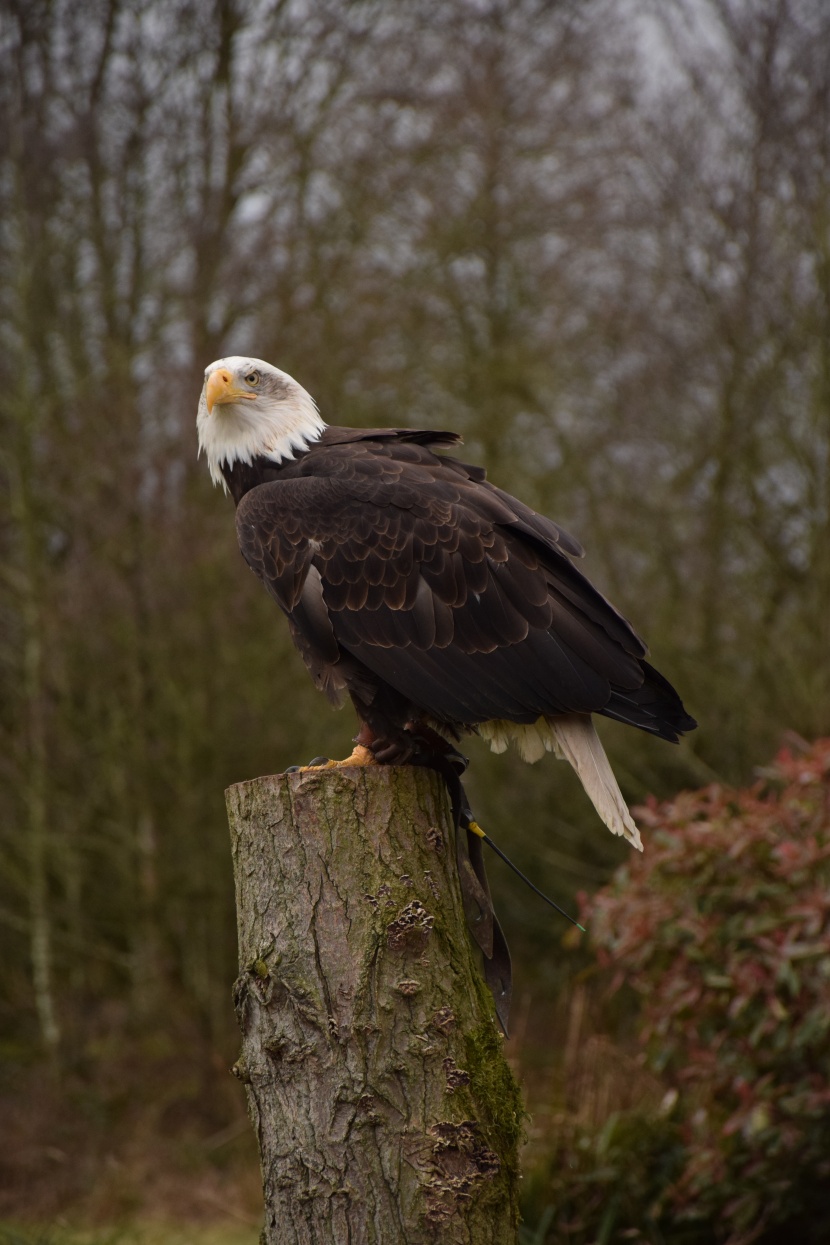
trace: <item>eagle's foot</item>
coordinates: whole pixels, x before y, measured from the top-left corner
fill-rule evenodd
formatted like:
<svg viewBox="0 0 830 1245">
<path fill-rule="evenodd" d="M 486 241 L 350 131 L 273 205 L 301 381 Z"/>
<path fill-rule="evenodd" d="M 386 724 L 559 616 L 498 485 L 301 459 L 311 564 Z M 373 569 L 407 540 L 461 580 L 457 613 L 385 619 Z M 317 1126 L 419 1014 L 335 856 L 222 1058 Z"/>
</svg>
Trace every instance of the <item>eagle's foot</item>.
<svg viewBox="0 0 830 1245">
<path fill-rule="evenodd" d="M 285 772 L 292 773 L 316 772 L 331 768 L 336 768 L 373 765 L 377 762 L 371 751 L 365 746 L 357 744 L 350 756 L 341 760 L 333 760 L 322 757 L 315 758 L 311 763 L 305 766 L 291 766 Z"/>
</svg>

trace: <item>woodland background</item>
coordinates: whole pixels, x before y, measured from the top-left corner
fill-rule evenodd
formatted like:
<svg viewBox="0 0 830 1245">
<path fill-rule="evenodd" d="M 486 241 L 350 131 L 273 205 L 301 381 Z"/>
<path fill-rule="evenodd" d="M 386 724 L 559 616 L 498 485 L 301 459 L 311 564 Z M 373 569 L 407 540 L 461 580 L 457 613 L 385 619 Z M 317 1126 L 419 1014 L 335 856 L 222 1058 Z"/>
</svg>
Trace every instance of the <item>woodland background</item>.
<svg viewBox="0 0 830 1245">
<path fill-rule="evenodd" d="M 309 388 L 329 422 L 456 428 L 493 479 L 557 519 L 587 546 L 586 571 L 640 630 L 702 727 L 677 749 L 607 723 L 602 735 L 630 801 L 718 783 L 748 784 L 784 738 L 830 734 L 830 13 L 824 0 L 140 0 L 0 0 L 0 780 L 2 787 L 0 902 L 0 1215 L 55 1224 L 121 1223 L 149 1213 L 255 1239 L 257 1176 L 240 1087 L 227 1074 L 238 1044 L 229 997 L 237 956 L 223 787 L 319 754 L 344 755 L 354 726 L 316 695 L 279 617 L 237 554 L 231 507 L 196 460 L 195 410 L 205 364 L 230 352 L 271 359 Z M 563 944 L 564 927 L 493 862 L 489 873 L 513 953 L 517 992 L 510 1055 L 528 1090 L 533 1171 L 544 1169 L 545 1127 L 600 1013 L 593 951 Z M 472 743 L 471 795 L 481 822 L 528 873 L 565 906 L 606 883 L 628 850 L 605 834 L 570 773 L 552 761 L 530 768 Z M 597 1126 L 634 1093 L 635 1002 L 616 999 L 600 1075 L 579 1074 Z M 543 1192 L 531 1241 L 584 1239 L 547 1233 Z M 618 1240 L 600 1225 L 588 1240 Z"/>
</svg>

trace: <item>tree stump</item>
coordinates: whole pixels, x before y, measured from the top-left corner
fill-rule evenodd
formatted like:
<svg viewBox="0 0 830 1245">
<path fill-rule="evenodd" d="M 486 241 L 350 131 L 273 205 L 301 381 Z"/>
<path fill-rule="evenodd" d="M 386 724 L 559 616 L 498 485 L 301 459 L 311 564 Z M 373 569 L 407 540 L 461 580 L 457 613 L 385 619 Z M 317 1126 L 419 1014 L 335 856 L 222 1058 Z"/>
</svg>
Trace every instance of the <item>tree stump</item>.
<svg viewBox="0 0 830 1245">
<path fill-rule="evenodd" d="M 235 785 L 226 792 L 233 847 L 241 969 L 233 992 L 244 1043 L 234 1071 L 246 1085 L 249 1110 L 259 1143 L 265 1204 L 262 1245 L 424 1245 L 437 1240 L 468 1245 L 516 1245 L 518 1154 L 523 1112 L 519 1090 L 504 1058 L 494 1008 L 466 927 L 459 886 L 449 801 L 439 776 L 421 768 L 373 766 L 271 776 Z"/>
</svg>

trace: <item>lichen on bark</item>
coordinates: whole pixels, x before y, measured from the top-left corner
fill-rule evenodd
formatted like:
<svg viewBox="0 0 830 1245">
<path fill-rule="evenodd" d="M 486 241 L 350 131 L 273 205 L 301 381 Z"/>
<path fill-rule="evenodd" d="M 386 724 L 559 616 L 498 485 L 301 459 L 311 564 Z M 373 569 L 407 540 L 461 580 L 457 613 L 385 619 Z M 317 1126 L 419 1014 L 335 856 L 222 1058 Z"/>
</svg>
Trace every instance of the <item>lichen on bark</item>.
<svg viewBox="0 0 830 1245">
<path fill-rule="evenodd" d="M 238 1067 L 260 1147 L 265 1205 L 264 1245 L 315 1245 L 338 1240 L 380 1245 L 425 1245 L 438 1239 L 460 1245 L 512 1245 L 516 1241 L 518 1158 L 523 1113 L 519 1092 L 505 1060 L 492 1002 L 466 927 L 455 863 L 454 833 L 446 792 L 436 774 L 408 767 L 366 767 L 266 777 L 232 787 L 226 792 L 233 847 L 241 964 L 234 995 L 244 1041 Z"/>
</svg>

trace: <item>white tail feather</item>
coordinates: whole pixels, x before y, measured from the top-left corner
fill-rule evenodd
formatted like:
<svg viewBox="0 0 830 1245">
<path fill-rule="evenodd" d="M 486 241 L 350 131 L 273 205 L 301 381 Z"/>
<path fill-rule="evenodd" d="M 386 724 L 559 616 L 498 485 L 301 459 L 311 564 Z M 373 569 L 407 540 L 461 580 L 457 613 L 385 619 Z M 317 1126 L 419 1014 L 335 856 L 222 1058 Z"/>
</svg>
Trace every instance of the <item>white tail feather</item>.
<svg viewBox="0 0 830 1245">
<path fill-rule="evenodd" d="M 635 848 L 642 851 L 643 846 L 638 829 L 628 809 L 590 716 L 586 715 L 569 715 L 548 719 L 553 733 L 557 755 L 568 761 L 575 770 L 602 820 L 613 834 L 622 836 Z"/>
</svg>

